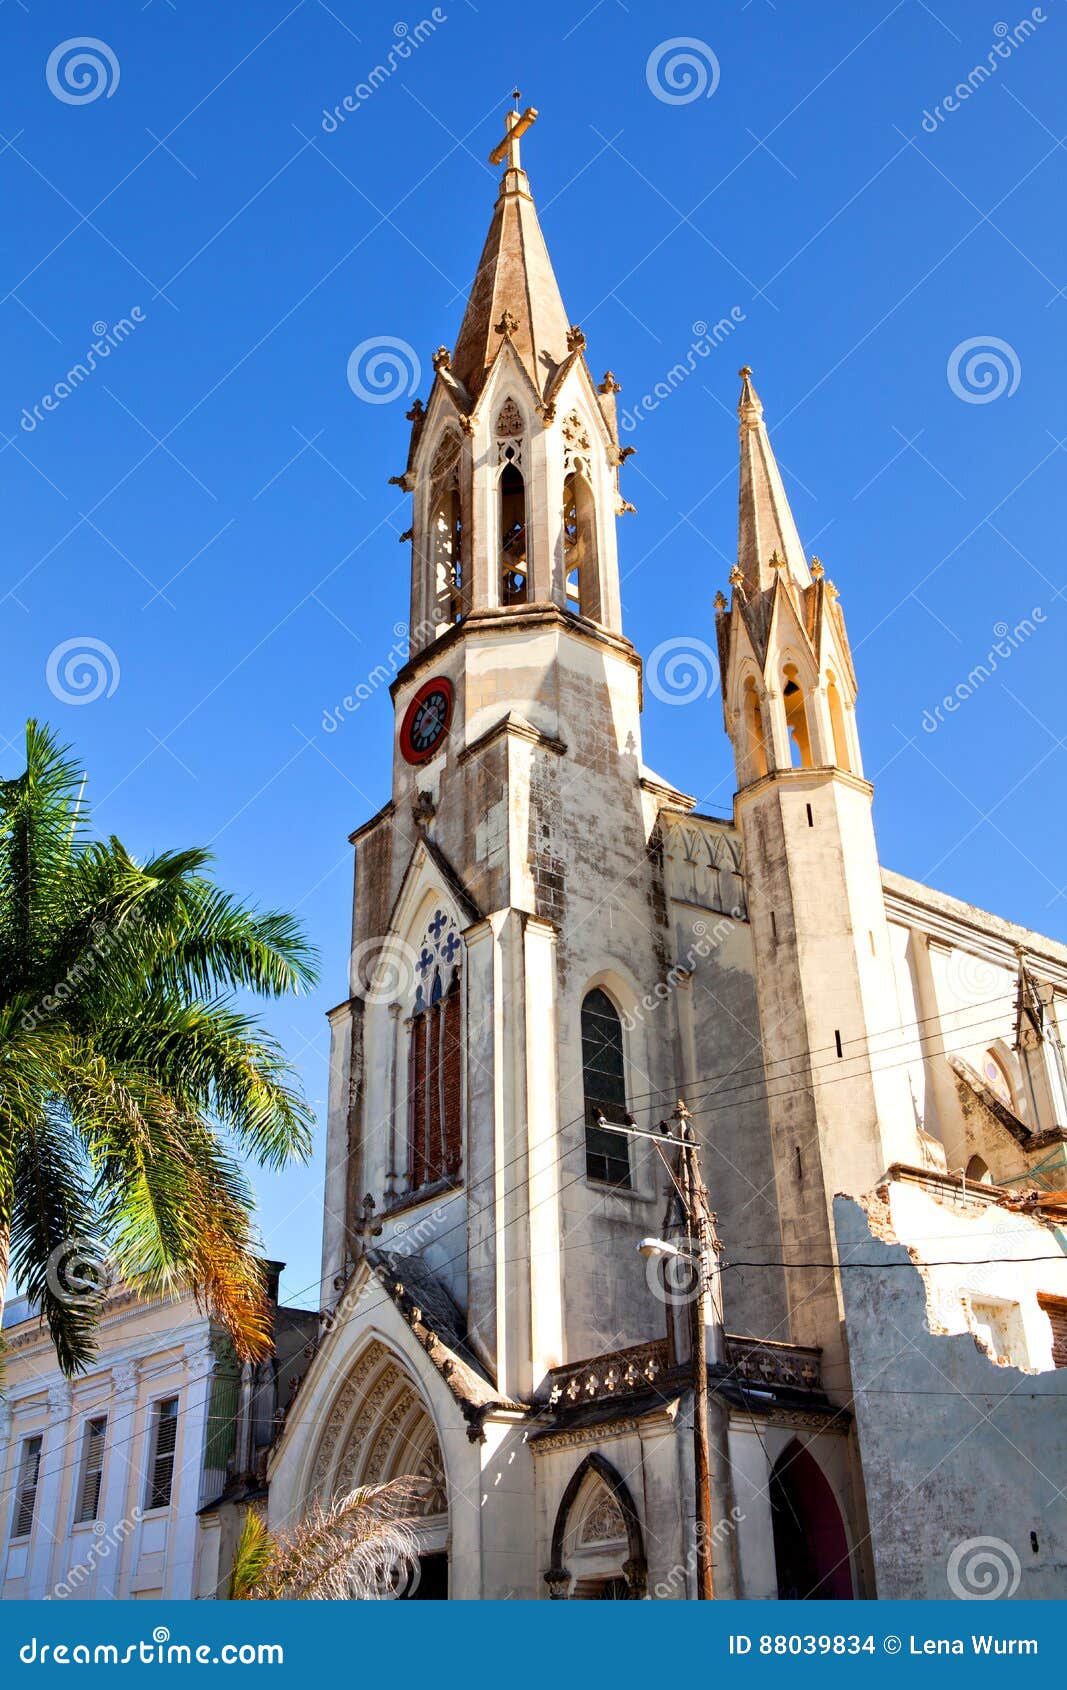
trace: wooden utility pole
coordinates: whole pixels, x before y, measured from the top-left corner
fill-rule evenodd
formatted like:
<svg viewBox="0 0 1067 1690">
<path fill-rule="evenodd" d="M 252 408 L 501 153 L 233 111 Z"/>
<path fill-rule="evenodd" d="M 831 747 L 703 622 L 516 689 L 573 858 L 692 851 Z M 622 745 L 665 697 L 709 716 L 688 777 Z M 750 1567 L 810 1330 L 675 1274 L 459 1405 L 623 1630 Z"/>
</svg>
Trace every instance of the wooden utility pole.
<svg viewBox="0 0 1067 1690">
<path fill-rule="evenodd" d="M 697 1598 L 713 1600 L 711 1467 L 708 1422 L 709 1402 L 705 1313 L 709 1289 L 711 1241 L 707 1193 L 702 1180 L 697 1143 L 687 1107 L 680 1100 L 672 1116 L 679 1124 L 679 1175 L 697 1278 L 697 1293 L 690 1303 L 692 1376 L 694 1403 L 694 1467 L 696 1504 Z"/>
</svg>

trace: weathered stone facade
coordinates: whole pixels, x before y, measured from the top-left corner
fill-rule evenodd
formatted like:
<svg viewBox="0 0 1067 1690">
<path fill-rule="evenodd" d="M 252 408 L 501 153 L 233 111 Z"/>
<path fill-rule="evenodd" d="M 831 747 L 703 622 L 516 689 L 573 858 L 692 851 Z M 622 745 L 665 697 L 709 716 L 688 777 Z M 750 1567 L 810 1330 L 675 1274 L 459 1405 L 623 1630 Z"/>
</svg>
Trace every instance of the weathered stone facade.
<svg viewBox="0 0 1067 1690">
<path fill-rule="evenodd" d="M 270 1515 L 283 1523 L 325 1486 L 404 1470 L 404 1425 L 412 1460 L 443 1474 L 442 1502 L 423 1539 L 428 1558 L 447 1553 L 452 1597 L 689 1597 L 696 1593 L 691 1375 L 661 1268 L 637 1247 L 662 1229 L 670 1182 L 652 1135 L 680 1097 L 689 1105 L 726 1250 L 709 1308 L 722 1304 L 710 1366 L 714 1579 L 722 1596 L 943 1594 L 950 1550 L 988 1518 L 959 1487 L 950 1510 L 925 1510 L 919 1489 L 886 1526 L 879 1506 L 923 1401 L 880 1415 L 886 1320 L 925 1354 L 990 1331 L 989 1298 L 962 1268 L 929 1269 L 927 1301 L 874 1266 L 849 1279 L 858 1222 L 834 1224 L 835 1195 L 867 1203 L 910 1262 L 941 1260 L 936 1205 L 978 1180 L 982 1215 L 1011 1216 L 996 1248 L 1035 1265 L 996 1284 L 1020 1311 L 994 1324 L 1015 1364 L 1048 1372 L 1055 1364 L 1047 1298 L 1067 1294 L 1054 1206 L 1007 1209 L 1019 1182 L 1064 1187 L 1067 1107 L 1059 1030 L 1067 986 L 1067 950 L 881 870 L 855 718 L 856 680 L 838 593 L 800 546 L 749 372 L 742 372 L 740 554 L 718 616 L 725 724 L 738 758 L 734 820 L 711 819 L 641 762 L 642 663 L 623 633 L 614 529 L 621 502 L 613 377 L 593 381 L 581 331 L 566 322 L 510 120 L 501 193 L 454 355 L 441 348 L 427 405 L 416 404 L 404 486 L 413 494 L 411 658 L 393 683 L 396 729 L 391 800 L 357 831 L 350 997 L 331 1014 L 333 1045 L 323 1266 L 324 1334 L 271 1465 Z M 1001 1376 L 986 1344 L 959 1389 Z M 922 1579 L 903 1569 L 899 1543 L 922 1542 Z M 454 1014 L 460 1041 L 437 1036 Z"/>
</svg>

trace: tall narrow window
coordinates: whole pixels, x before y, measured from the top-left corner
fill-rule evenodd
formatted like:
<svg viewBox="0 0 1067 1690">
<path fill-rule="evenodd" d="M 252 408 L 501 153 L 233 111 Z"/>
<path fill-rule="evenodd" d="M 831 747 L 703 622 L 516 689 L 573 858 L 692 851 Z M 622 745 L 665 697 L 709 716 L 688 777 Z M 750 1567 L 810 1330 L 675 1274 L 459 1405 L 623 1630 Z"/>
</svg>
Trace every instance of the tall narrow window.
<svg viewBox="0 0 1067 1690">
<path fill-rule="evenodd" d="M 76 1524 L 96 1521 L 99 1508 L 107 1423 L 107 1416 L 99 1416 L 90 1420 L 84 1429 L 75 1519 Z"/>
<path fill-rule="evenodd" d="M 33 1523 L 43 1443 L 42 1435 L 35 1435 L 24 1440 L 19 1463 L 11 1533 L 13 1540 L 30 1535 Z"/>
<path fill-rule="evenodd" d="M 783 695 L 791 756 L 793 766 L 805 769 L 812 767 L 812 756 L 804 697 L 799 684 L 796 667 L 790 664 L 784 670 Z"/>
<path fill-rule="evenodd" d="M 748 764 L 748 779 L 756 779 L 768 774 L 768 764 L 762 710 L 754 679 L 750 675 L 745 685 L 742 708 L 745 730 L 746 753 Z"/>
<path fill-rule="evenodd" d="M 847 734 L 841 697 L 834 676 L 830 673 L 827 680 L 827 700 L 834 746 L 835 760 L 837 766 L 846 771 L 850 771 L 850 763 Z"/>
<path fill-rule="evenodd" d="M 598 1116 L 609 1122 L 624 1124 L 627 1114 L 622 1023 L 615 1007 L 603 989 L 595 988 L 584 998 L 581 1013 L 582 1057 L 586 1128 L 586 1165 L 588 1178 L 629 1188 L 631 1180 L 628 1142 L 624 1137 L 597 1125 Z"/>
<path fill-rule="evenodd" d="M 595 510 L 591 489 L 583 474 L 577 469 L 567 475 L 564 484 L 563 515 L 563 536 L 566 609 L 597 621 L 600 616 L 596 554 Z"/>
<path fill-rule="evenodd" d="M 454 1181 L 460 1175 L 462 1155 L 462 1094 L 463 1072 L 461 962 L 463 947 L 455 922 L 440 908 L 428 925 L 419 953 L 419 977 L 410 1025 L 408 1100 L 407 1191 L 416 1193 L 441 1181 Z"/>
<path fill-rule="evenodd" d="M 177 1433 L 178 1397 L 171 1397 L 156 1403 L 153 1414 L 150 1462 L 146 1492 L 146 1508 L 150 1510 L 169 1507 L 171 1501 Z"/>
<path fill-rule="evenodd" d="M 525 485 L 521 471 L 511 462 L 505 465 L 500 479 L 501 543 L 501 602 L 504 606 L 525 603 L 528 597 L 527 537 Z"/>
<path fill-rule="evenodd" d="M 462 526 L 458 481 L 454 476 L 452 483 L 441 495 L 432 524 L 432 535 L 437 613 L 441 620 L 457 621 L 462 617 L 464 608 L 464 587 L 462 561 Z"/>
</svg>

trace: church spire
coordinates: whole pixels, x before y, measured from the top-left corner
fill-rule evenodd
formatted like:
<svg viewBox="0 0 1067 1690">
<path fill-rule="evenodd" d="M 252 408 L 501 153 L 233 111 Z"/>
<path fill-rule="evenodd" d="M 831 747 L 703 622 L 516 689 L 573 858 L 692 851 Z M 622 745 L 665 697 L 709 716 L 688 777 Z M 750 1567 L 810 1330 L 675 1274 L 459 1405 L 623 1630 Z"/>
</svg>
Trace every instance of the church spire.
<svg viewBox="0 0 1067 1690">
<path fill-rule="evenodd" d="M 751 596 L 773 585 L 778 566 L 771 558 L 784 562 L 787 572 L 799 586 L 810 586 L 811 577 L 763 418 L 763 406 L 751 381 L 752 371 L 747 365 L 739 371 L 743 383 L 738 409 L 740 421 L 740 471 L 738 564 L 746 593 Z"/>
<path fill-rule="evenodd" d="M 507 112 L 505 136 L 489 156 L 490 163 L 506 165 L 491 223 L 452 358 L 451 372 L 476 399 L 505 336 L 509 337 L 539 397 L 543 397 L 552 375 L 568 356 L 568 321 L 534 205 L 526 172 L 521 166 L 519 141 L 538 116 L 534 107 Z"/>
</svg>

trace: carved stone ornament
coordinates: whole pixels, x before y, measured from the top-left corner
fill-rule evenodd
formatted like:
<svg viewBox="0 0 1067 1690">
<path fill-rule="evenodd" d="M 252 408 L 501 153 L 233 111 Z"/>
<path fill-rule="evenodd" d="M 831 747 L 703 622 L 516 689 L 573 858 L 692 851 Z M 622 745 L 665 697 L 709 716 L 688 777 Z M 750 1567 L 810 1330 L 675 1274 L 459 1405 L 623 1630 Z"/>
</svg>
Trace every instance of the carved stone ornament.
<svg viewBox="0 0 1067 1690">
<path fill-rule="evenodd" d="M 495 333 L 505 336 L 511 336 L 518 329 L 518 320 L 509 310 L 505 310 L 499 322 L 495 327 Z"/>
<path fill-rule="evenodd" d="M 523 422 L 521 414 L 513 398 L 508 395 L 501 407 L 496 420 L 496 435 L 501 438 L 510 438 L 521 436 L 523 432 Z"/>
<path fill-rule="evenodd" d="M 569 1598 L 571 1575 L 565 1568 L 552 1568 L 544 1574 L 544 1580 L 548 1588 L 550 1599 L 555 1600 L 564 1600 Z"/>
<path fill-rule="evenodd" d="M 578 413 L 572 412 L 564 420 L 561 429 L 567 461 L 571 460 L 575 453 L 589 454 L 590 444 L 588 433 Z"/>
<path fill-rule="evenodd" d="M 432 363 L 434 371 L 449 370 L 451 365 L 451 350 L 442 344 L 433 354 Z"/>
<path fill-rule="evenodd" d="M 441 439 L 434 454 L 430 469 L 431 478 L 436 482 L 445 480 L 455 467 L 461 450 L 460 441 L 457 435 L 449 431 Z"/>
<path fill-rule="evenodd" d="M 568 330 L 566 340 L 568 351 L 573 352 L 584 349 L 586 345 L 586 338 L 584 333 L 578 325 L 571 325 Z"/>
<path fill-rule="evenodd" d="M 626 1523 L 616 1500 L 602 1485 L 591 1506 L 582 1519 L 579 1534 L 579 1543 L 584 1546 L 616 1542 L 627 1538 Z"/>
</svg>

